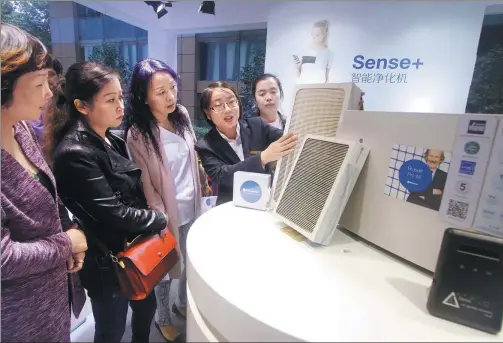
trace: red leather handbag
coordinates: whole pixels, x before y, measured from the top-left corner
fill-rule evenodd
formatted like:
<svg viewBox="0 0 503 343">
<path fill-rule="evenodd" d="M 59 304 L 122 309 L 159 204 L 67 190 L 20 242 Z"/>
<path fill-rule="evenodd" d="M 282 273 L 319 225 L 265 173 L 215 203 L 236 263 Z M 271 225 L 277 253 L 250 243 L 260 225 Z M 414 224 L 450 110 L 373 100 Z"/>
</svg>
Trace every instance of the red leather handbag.
<svg viewBox="0 0 503 343">
<path fill-rule="evenodd" d="M 110 249 L 90 231 L 84 229 L 84 233 L 89 240 L 93 241 L 106 257 L 110 258 L 114 267 L 121 290 L 125 297 L 131 300 L 143 300 L 152 292 L 157 285 L 179 261 L 179 255 L 177 251 L 177 241 L 167 228 L 158 234 L 153 232 L 139 235 L 129 245 L 125 240 L 124 250 L 114 255 Z M 80 228 L 85 228 L 77 217 L 73 220 L 78 224 Z M 82 207 L 79 203 L 75 202 L 75 206 Z"/>
<path fill-rule="evenodd" d="M 119 283 L 123 293 L 129 300 L 140 300 L 144 299 L 153 291 L 155 286 L 159 283 L 178 262 L 179 258 L 176 248 L 177 242 L 171 233 L 166 229 L 161 234 L 140 235 L 127 246 L 124 251 L 118 253 L 115 259 L 112 256 L 112 260 L 120 266 L 116 268 Z"/>
<path fill-rule="evenodd" d="M 176 248 L 177 244 L 176 240 L 169 230 L 165 229 L 160 233 L 143 234 L 138 236 L 130 243 L 125 245 L 124 251 L 119 252 L 116 256 L 98 239 L 92 233 L 86 232 L 86 236 L 95 242 L 98 247 L 112 260 L 121 290 L 125 297 L 131 300 L 143 300 L 153 291 L 155 287 L 179 261 L 179 256 Z"/>
</svg>

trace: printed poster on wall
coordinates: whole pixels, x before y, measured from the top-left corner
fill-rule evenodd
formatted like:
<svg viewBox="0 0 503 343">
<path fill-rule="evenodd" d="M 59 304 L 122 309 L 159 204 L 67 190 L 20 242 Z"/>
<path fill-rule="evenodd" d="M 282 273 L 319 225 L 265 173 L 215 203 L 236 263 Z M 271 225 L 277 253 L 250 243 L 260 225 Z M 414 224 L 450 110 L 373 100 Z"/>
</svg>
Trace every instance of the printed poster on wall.
<svg viewBox="0 0 503 343">
<path fill-rule="evenodd" d="M 451 171 L 447 180 L 444 198 L 440 208 L 440 215 L 443 220 L 460 229 L 471 229 L 474 222 L 474 218 L 486 172 L 489 157 L 493 143 L 497 122 L 497 118 L 493 116 L 477 115 L 467 115 L 460 117 L 459 121 L 457 137 L 454 144 L 453 153 L 451 164 Z"/>
<path fill-rule="evenodd" d="M 476 230 L 497 236 L 503 237 L 503 120 L 500 119 L 494 143 L 490 157 L 485 180 L 480 199 L 475 219 L 474 226 Z"/>
<path fill-rule="evenodd" d="M 451 159 L 451 153 L 440 149 L 411 146 L 397 144 L 392 148 L 389 164 L 389 169 L 384 192 L 387 195 L 409 203 L 427 208 L 435 211 L 439 210 L 445 187 Z"/>
<path fill-rule="evenodd" d="M 270 14 L 267 27 L 265 71 L 277 75 L 281 81 L 285 93 L 282 108 L 285 115 L 289 117 L 292 107 L 295 87 L 304 84 L 345 83 L 353 82 L 366 93 L 364 98 L 366 110 L 447 113 L 465 113 L 468 92 L 474 75 L 473 70 L 481 29 L 481 23 L 487 4 L 480 2 L 463 2 L 455 6 L 442 2 L 419 2 L 412 4 L 408 2 L 366 2 L 364 12 L 359 1 L 328 1 L 322 2 L 300 1 L 296 2 L 277 2 Z M 452 37 L 465 37 L 453 41 Z"/>
</svg>

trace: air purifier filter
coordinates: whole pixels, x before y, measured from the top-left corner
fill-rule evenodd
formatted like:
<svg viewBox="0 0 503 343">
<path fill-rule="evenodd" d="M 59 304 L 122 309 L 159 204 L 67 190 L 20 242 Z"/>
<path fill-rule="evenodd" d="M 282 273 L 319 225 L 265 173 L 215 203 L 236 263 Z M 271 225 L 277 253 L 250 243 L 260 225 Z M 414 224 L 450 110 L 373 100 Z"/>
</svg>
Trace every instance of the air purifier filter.
<svg viewBox="0 0 503 343">
<path fill-rule="evenodd" d="M 283 221 L 313 242 L 326 245 L 329 243 L 361 170 L 369 153 L 369 149 L 359 142 L 348 142 L 337 139 L 307 135 L 304 140 L 290 173 L 286 180 L 284 188 L 274 209 L 274 213 Z"/>
<path fill-rule="evenodd" d="M 341 120 L 343 111 L 350 109 L 358 110 L 362 91 L 352 83 L 342 83 L 340 84 L 317 84 L 297 85 L 294 98 L 292 111 L 284 132 L 292 132 L 296 134 L 300 142 L 301 142 L 305 135 L 311 134 L 326 137 L 335 137 Z M 299 144 L 293 153 L 282 158 L 278 161 L 275 172 L 273 184 L 273 200 L 277 201 L 284 185 L 286 179 L 292 167 L 296 155 L 299 149 Z"/>
</svg>

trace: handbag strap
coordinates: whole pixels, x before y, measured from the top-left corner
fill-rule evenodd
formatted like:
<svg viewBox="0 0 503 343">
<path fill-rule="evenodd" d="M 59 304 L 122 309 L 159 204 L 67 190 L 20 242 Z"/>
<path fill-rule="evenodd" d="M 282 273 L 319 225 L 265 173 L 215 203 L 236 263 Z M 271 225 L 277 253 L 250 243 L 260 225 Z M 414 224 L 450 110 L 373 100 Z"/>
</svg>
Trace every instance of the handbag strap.
<svg viewBox="0 0 503 343">
<path fill-rule="evenodd" d="M 111 250 L 99 239 L 92 233 L 88 230 L 85 230 L 84 226 L 82 224 L 81 220 L 76 217 L 74 217 L 73 221 L 83 230 L 87 238 L 88 238 L 95 243 L 98 248 L 107 256 L 112 254 Z"/>
<path fill-rule="evenodd" d="M 84 225 L 82 225 L 82 221 L 74 215 L 73 221 L 83 230 L 87 238 L 91 241 L 102 251 L 105 256 L 110 258 L 114 263 L 115 265 L 118 264 L 124 267 L 118 259 L 108 247 L 89 230 L 86 230 Z M 79 202 L 72 199 L 66 198 L 75 204 L 75 206 L 82 210 L 82 212 L 86 213 L 85 209 L 81 206 Z M 126 241 L 124 245 L 126 249 Z"/>
<path fill-rule="evenodd" d="M 74 214 L 73 222 L 77 224 L 84 232 L 86 237 L 87 238 L 95 244 L 102 252 L 105 256 L 110 258 L 114 264 L 118 264 L 119 262 L 118 258 L 113 254 L 111 249 L 110 249 L 99 239 L 89 230 L 86 230 L 80 219 L 78 219 Z M 82 206 L 76 201 L 72 200 L 75 205 L 83 210 Z"/>
</svg>

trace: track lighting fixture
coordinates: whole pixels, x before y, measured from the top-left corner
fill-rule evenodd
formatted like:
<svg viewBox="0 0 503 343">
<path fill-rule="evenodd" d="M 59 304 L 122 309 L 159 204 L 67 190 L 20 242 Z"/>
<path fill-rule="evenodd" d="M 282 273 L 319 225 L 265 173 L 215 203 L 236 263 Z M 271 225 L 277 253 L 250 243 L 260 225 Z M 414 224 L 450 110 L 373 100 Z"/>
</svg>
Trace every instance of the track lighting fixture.
<svg viewBox="0 0 503 343">
<path fill-rule="evenodd" d="M 199 8 L 199 13 L 215 15 L 215 2 L 213 1 L 202 1 L 202 2 Z"/>
<path fill-rule="evenodd" d="M 172 7 L 172 3 L 170 2 L 165 3 L 160 1 L 144 1 L 147 5 L 151 6 L 156 14 L 157 14 L 158 18 L 159 19 L 168 13 L 167 7 Z"/>
</svg>

